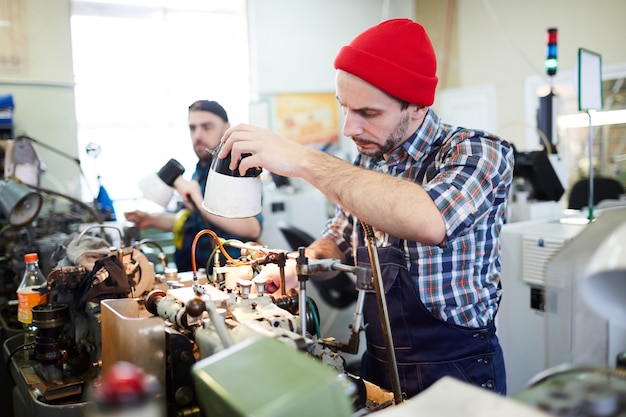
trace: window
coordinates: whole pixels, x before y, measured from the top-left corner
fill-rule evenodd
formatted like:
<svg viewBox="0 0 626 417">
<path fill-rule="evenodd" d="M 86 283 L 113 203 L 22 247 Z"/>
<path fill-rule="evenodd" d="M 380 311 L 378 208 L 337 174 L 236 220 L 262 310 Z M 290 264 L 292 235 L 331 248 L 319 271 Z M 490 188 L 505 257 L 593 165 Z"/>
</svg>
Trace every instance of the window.
<svg viewBox="0 0 626 417">
<path fill-rule="evenodd" d="M 250 97 L 249 51 L 245 0 L 228 0 L 207 2 L 176 0 L 93 1 L 73 0 L 71 24 L 74 65 L 79 154 L 86 179 L 83 185 L 83 198 L 90 201 L 96 197 L 99 185 L 98 177 L 114 201 L 119 220 L 121 207 L 148 203 L 140 200 L 141 194 L 137 186 L 138 180 L 160 168 L 171 158 L 175 158 L 186 167 L 185 177 L 190 177 L 197 160 L 191 146 L 187 124 L 187 107 L 197 99 L 217 100 L 225 107 L 232 123 L 247 122 Z M 91 143 L 100 148 L 99 152 L 86 152 Z"/>
</svg>

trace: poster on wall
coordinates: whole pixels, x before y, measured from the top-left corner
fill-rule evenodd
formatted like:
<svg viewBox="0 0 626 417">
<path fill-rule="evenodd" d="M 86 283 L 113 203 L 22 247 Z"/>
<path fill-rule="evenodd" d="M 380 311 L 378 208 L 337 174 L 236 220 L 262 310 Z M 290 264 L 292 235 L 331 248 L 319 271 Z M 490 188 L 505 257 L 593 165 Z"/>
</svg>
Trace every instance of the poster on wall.
<svg viewBox="0 0 626 417">
<path fill-rule="evenodd" d="M 311 93 L 277 94 L 273 97 L 274 109 L 274 128 L 283 135 L 301 144 L 320 146 L 321 147 L 338 142 L 339 138 L 339 108 L 334 91 L 330 93 Z"/>
<path fill-rule="evenodd" d="M 24 15 L 24 2 L 20 1 L 6 0 L 0 0 L 0 75 L 21 76 L 26 75 L 27 54 Z"/>
</svg>

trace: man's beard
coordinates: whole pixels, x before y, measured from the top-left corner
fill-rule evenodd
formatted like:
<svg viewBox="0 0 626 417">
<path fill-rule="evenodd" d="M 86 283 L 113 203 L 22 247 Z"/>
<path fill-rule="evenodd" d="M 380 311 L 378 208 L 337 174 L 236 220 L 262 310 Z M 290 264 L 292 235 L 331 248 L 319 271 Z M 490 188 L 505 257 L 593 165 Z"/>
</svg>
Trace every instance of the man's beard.
<svg viewBox="0 0 626 417">
<path fill-rule="evenodd" d="M 366 156 L 374 158 L 382 158 L 384 155 L 389 153 L 400 145 L 406 136 L 409 126 L 409 112 L 404 112 L 402 118 L 396 125 L 393 130 L 382 145 L 379 146 L 378 150 L 370 151 L 359 150 L 360 153 Z M 376 142 L 358 139 L 359 142 L 374 143 Z M 357 138 L 353 138 L 353 140 Z"/>
<path fill-rule="evenodd" d="M 198 155 L 200 164 L 202 167 L 208 166 L 212 163 L 213 157 L 213 153 L 205 152 L 204 154 L 200 155 Z"/>
</svg>

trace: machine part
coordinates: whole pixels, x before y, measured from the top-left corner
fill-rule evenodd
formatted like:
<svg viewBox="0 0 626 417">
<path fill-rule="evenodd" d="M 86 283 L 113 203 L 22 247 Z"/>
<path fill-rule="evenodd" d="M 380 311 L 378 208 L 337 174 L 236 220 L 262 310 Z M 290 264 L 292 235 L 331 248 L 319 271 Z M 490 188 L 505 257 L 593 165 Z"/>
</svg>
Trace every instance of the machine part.
<svg viewBox="0 0 626 417">
<path fill-rule="evenodd" d="M 323 344 L 336 351 L 339 350 L 343 352 L 354 354 L 359 351 L 360 339 L 360 332 L 363 331 L 363 307 L 365 291 L 370 291 L 374 290 L 374 286 L 372 278 L 372 270 L 369 268 L 358 267 L 342 264 L 336 259 L 308 259 L 307 262 L 303 262 L 297 266 L 299 274 L 310 275 L 312 281 L 318 284 L 332 282 L 327 278 L 329 274 L 319 274 L 324 272 L 333 271 L 348 272 L 353 273 L 356 277 L 356 287 L 357 295 L 356 306 L 351 327 L 351 334 L 348 343 L 336 342 L 334 338 L 326 338 L 322 340 Z M 314 326 L 319 326 L 319 311 L 316 305 L 314 309 L 307 308 L 307 328 Z M 288 296 L 283 296 L 274 300 L 278 305 L 291 311 L 298 311 L 297 306 L 289 304 L 293 302 L 292 295 Z M 298 303 L 300 303 L 300 297 L 298 297 Z M 352 281 L 347 276 L 346 279 Z M 311 319 L 316 320 L 312 322 Z"/>
<path fill-rule="evenodd" d="M 273 303 L 273 297 L 258 294 L 256 297 L 246 298 L 236 297 L 234 302 L 229 305 L 229 310 L 221 309 L 227 317 L 224 330 L 231 336 L 234 344 L 241 342 L 247 339 L 261 335 L 279 340 L 299 350 L 305 351 L 309 350 L 309 346 L 314 343 L 309 337 L 300 335 L 299 317 Z M 212 319 L 204 322 L 203 328 L 196 331 L 194 337 L 199 348 L 202 358 L 210 356 L 226 348 L 218 331 L 221 326 L 219 319 Z M 315 302 L 309 299 L 307 303 L 306 317 L 308 328 L 319 327 L 319 314 Z M 215 326 L 220 323 L 220 327 Z"/>
<path fill-rule="evenodd" d="M 254 284 L 255 285 L 257 294 L 264 294 L 265 292 L 266 282 L 265 278 L 260 277 L 256 277 L 252 280 Z"/>
<path fill-rule="evenodd" d="M 262 294 L 250 294 L 246 297 L 239 294 L 221 297 L 216 295 L 225 294 L 210 285 L 204 285 L 195 290 L 188 288 L 170 290 L 166 293 L 161 290 L 155 290 L 149 293 L 145 300 L 146 310 L 167 320 L 181 331 L 194 330 L 193 338 L 200 352 L 200 357 L 207 357 L 246 339 L 261 334 L 284 341 L 299 350 L 305 350 L 312 341 L 305 337 L 295 337 L 299 329 L 297 316 L 275 304 L 272 297 Z M 318 327 L 319 315 L 314 300 L 308 300 L 305 314 L 309 325 Z M 287 303 L 291 305 L 297 294 L 295 289 Z M 245 331 L 238 328 L 245 324 Z"/>
<path fill-rule="evenodd" d="M 147 311 L 156 316 L 164 318 L 180 328 L 187 329 L 189 326 L 188 315 L 184 305 L 178 300 L 174 298 L 168 298 L 164 291 L 158 289 L 150 292 L 146 297 L 144 302 Z"/>
<path fill-rule="evenodd" d="M 337 342 L 334 338 L 326 338 L 321 340 L 322 344 L 329 347 L 335 351 L 337 350 L 351 354 L 355 354 L 359 352 L 360 340 L 360 334 L 364 329 L 363 324 L 363 306 L 365 294 L 365 290 L 359 290 L 358 293 L 357 303 L 353 317 L 350 335 L 348 343 Z"/>
<path fill-rule="evenodd" d="M 86 268 L 81 265 L 75 266 L 66 266 L 55 268 L 47 275 L 49 290 L 57 295 L 60 293 L 69 294 L 76 290 L 80 282 L 88 272 Z"/>
<path fill-rule="evenodd" d="M 298 250 L 297 264 L 299 287 L 299 305 L 304 306 L 306 311 L 306 283 L 308 280 L 308 274 L 306 271 L 306 266 L 308 263 L 308 259 L 305 254 L 305 248 L 301 246 Z M 307 329 L 306 314 L 300 314 L 300 329 L 302 337 L 307 337 Z"/>
<path fill-rule="evenodd" d="M 200 318 L 203 313 L 206 309 L 203 301 L 199 298 L 195 298 L 191 300 L 186 304 L 185 309 L 190 316 L 196 318 Z"/>
<path fill-rule="evenodd" d="M 28 360 L 22 355 L 14 355 L 15 352 L 21 351 L 21 346 L 24 338 L 23 334 L 17 334 L 5 340 L 3 353 L 12 377 L 16 384 L 13 390 L 13 416 L 37 416 L 54 415 L 54 411 L 59 409 L 58 404 L 73 403 L 65 417 L 79 416 L 80 409 L 83 405 L 80 401 L 83 390 L 84 380 L 78 377 L 70 376 L 58 381 L 46 381 L 37 369 L 38 363 L 32 360 Z"/>
<path fill-rule="evenodd" d="M 252 322 L 264 323 L 273 329 L 283 329 L 292 332 L 299 332 L 298 321 L 298 317 L 283 309 L 267 301 L 261 300 L 259 302 L 245 303 L 238 304 L 232 308 L 231 313 L 232 318 L 239 323 Z M 264 297 L 266 300 L 270 297 Z"/>
<path fill-rule="evenodd" d="M 280 297 L 270 296 L 273 303 L 282 308 L 288 311 L 293 314 L 297 314 L 299 310 L 299 295 L 297 290 L 291 289 L 288 294 L 281 295 Z"/>
<path fill-rule="evenodd" d="M 26 359 L 23 355 L 10 355 L 8 359 L 16 385 L 15 392 L 20 391 L 20 395 L 15 396 L 17 403 L 15 410 L 27 409 L 33 411 L 39 408 L 43 410 L 50 406 L 61 404 L 76 402 L 80 399 L 87 376 L 85 372 L 84 358 L 77 351 L 69 331 L 71 327 L 69 305 L 64 303 L 50 303 L 33 307 L 33 324 L 37 326 L 34 347 Z M 19 334 L 15 336 L 23 340 L 23 335 Z M 24 415 L 36 415 L 28 413 Z"/>
<path fill-rule="evenodd" d="M 196 360 L 194 354 L 194 346 L 190 339 L 178 331 L 170 327 L 165 327 L 166 341 L 166 352 L 168 360 L 166 370 L 166 386 L 168 403 L 171 402 L 173 407 L 177 408 L 195 405 L 195 395 L 191 373 L 191 369 Z"/>
<path fill-rule="evenodd" d="M 229 347 L 234 343 L 225 325 L 223 316 L 217 308 L 212 300 L 204 300 L 199 297 L 194 297 L 183 302 L 179 299 L 168 296 L 162 290 L 153 290 L 146 298 L 145 304 L 147 311 L 154 315 L 165 319 L 182 329 L 192 329 L 197 327 L 201 323 L 200 318 L 205 311 L 207 312 L 211 321 L 211 324 L 219 336 L 222 346 Z"/>
<path fill-rule="evenodd" d="M 117 231 L 119 238 L 120 249 L 111 248 L 111 254 L 115 254 L 125 267 L 128 278 L 133 282 L 132 297 L 138 297 L 144 295 L 154 287 L 155 279 L 154 265 L 149 261 L 147 256 L 141 252 L 138 248 L 128 248 L 124 247 L 124 237 L 121 230 L 117 227 L 105 224 L 94 224 L 86 227 L 76 239 L 76 245 L 80 245 L 82 239 L 90 232 L 94 230 L 98 230 L 103 233 L 105 229 L 111 229 Z"/>
<path fill-rule="evenodd" d="M 539 374 L 529 383 L 529 387 L 512 398 L 556 416 L 579 417 L 605 417 L 626 415 L 626 372 L 618 368 L 612 369 L 585 367 L 577 367 L 570 365 L 564 365 L 551 368 Z"/>
<path fill-rule="evenodd" d="M 348 380 L 354 385 L 355 389 L 354 393 L 351 395 L 352 407 L 354 411 L 364 410 L 367 405 L 367 389 L 365 381 L 359 377 L 348 373 L 340 374 Z"/>
<path fill-rule="evenodd" d="M 224 347 L 229 347 L 235 344 L 225 324 L 223 316 L 212 301 L 208 299 L 208 301 L 204 303 L 205 307 L 208 312 L 211 322 L 220 338 Z"/>
<path fill-rule="evenodd" d="M 150 263 L 147 257 L 140 251 L 134 248 L 126 248 L 119 251 L 119 256 L 118 256 L 127 269 L 127 273 L 134 284 L 133 291 L 133 296 L 138 297 L 144 295 L 154 287 L 155 283 L 155 276 L 154 265 Z"/>
<path fill-rule="evenodd" d="M 51 303 L 34 306 L 32 309 L 33 318 L 32 323 L 36 328 L 34 357 L 39 364 L 41 373 L 45 380 L 57 382 L 63 380 L 63 365 L 68 356 L 68 352 L 69 346 L 66 339 L 62 337 L 63 330 L 70 321 L 70 314 L 69 305 L 64 303 Z"/>
<path fill-rule="evenodd" d="M 101 315 L 101 332 L 108 337 L 102 337 L 102 365 L 103 373 L 110 366 L 121 361 L 129 362 L 138 366 L 147 373 L 156 377 L 161 385 L 165 387 L 165 340 L 164 323 L 162 318 L 151 316 L 148 311 L 140 307 L 138 300 L 129 298 L 121 299 L 108 299 L 100 301 Z M 132 335 L 136 337 L 128 337 Z"/>
<path fill-rule="evenodd" d="M 345 360 L 338 354 L 327 347 L 319 343 L 311 343 L 307 351 L 313 356 L 321 360 L 321 362 L 336 369 L 339 372 L 345 372 Z"/>
<path fill-rule="evenodd" d="M 154 245 L 158 250 L 158 254 L 155 256 L 158 260 L 165 275 L 169 273 L 171 274 L 170 268 L 168 268 L 168 264 L 167 255 L 164 250 L 161 244 L 155 240 L 146 238 L 139 241 L 134 244 L 134 248 L 141 251 L 142 247 L 149 245 Z"/>
<path fill-rule="evenodd" d="M 0 209 L 11 225 L 15 227 L 21 227 L 30 224 L 37 216 L 42 206 L 43 201 L 41 196 L 31 190 L 25 185 L 9 179 L 10 180 L 0 180 Z"/>
<path fill-rule="evenodd" d="M 245 299 L 248 299 L 250 295 L 251 291 L 252 283 L 250 280 L 244 279 L 238 279 L 237 282 L 237 286 L 239 289 L 241 297 Z"/>
<path fill-rule="evenodd" d="M 328 367 L 311 360 L 308 356 L 270 338 L 261 337 L 250 339 L 200 361 L 193 366 L 192 373 L 198 393 L 197 397 L 205 414 L 214 417 L 228 416 L 233 417 L 254 415 L 258 417 L 282 417 L 298 415 L 332 415 L 338 417 L 352 415 L 351 397 L 355 391 L 354 384 Z M 234 369 L 245 369 L 246 378 L 233 378 Z"/>
</svg>

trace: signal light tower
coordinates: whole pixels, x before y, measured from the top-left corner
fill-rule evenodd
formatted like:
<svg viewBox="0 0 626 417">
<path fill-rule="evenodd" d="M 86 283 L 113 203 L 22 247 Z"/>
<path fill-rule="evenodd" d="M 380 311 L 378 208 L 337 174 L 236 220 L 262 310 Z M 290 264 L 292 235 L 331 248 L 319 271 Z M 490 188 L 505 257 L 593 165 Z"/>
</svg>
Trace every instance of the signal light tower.
<svg viewBox="0 0 626 417">
<path fill-rule="evenodd" d="M 539 98 L 539 107 L 537 117 L 537 126 L 540 131 L 544 133 L 548 143 L 539 142 L 545 146 L 550 153 L 557 153 L 557 136 L 556 127 L 554 123 L 556 112 L 556 96 L 553 91 L 552 84 L 552 77 L 557 73 L 558 65 L 557 49 L 558 33 L 556 28 L 549 28 L 547 31 L 547 41 L 545 67 L 550 80 L 550 92 L 545 96 Z"/>
<path fill-rule="evenodd" d="M 548 75 L 553 77 L 556 73 L 558 68 L 558 59 L 557 55 L 558 45 L 558 33 L 556 28 L 549 28 L 547 31 L 547 46 L 545 66 Z"/>
</svg>

